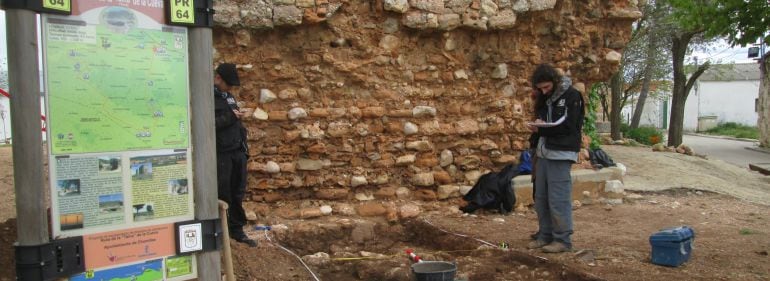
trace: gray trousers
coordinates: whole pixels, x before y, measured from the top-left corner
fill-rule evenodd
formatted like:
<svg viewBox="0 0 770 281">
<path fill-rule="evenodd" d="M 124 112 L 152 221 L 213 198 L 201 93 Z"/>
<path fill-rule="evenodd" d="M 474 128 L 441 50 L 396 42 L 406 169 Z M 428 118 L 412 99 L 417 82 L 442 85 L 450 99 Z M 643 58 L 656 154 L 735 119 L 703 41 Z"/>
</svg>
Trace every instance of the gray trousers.
<svg viewBox="0 0 770 281">
<path fill-rule="evenodd" d="M 535 176 L 535 209 L 538 215 L 539 229 L 539 235 L 538 239 L 547 242 L 555 241 L 560 242 L 571 248 L 572 246 L 570 237 L 573 232 L 572 207 L 572 184 L 570 172 L 571 166 L 573 162 L 568 160 L 552 160 L 540 158 L 536 161 Z"/>
</svg>

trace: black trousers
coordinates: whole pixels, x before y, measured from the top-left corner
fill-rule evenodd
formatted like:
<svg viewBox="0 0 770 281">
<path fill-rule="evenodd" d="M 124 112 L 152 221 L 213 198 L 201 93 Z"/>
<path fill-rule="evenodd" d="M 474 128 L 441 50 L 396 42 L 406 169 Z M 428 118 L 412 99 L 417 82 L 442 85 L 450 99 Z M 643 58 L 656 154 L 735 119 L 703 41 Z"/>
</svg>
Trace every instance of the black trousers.
<svg viewBox="0 0 770 281">
<path fill-rule="evenodd" d="M 245 194 L 245 190 L 247 173 L 246 166 L 247 158 L 244 152 L 239 150 L 229 152 L 217 153 L 217 171 L 218 193 L 218 198 L 229 204 L 227 221 L 231 234 L 243 233 L 243 228 L 246 224 L 246 218 L 242 203 Z"/>
</svg>

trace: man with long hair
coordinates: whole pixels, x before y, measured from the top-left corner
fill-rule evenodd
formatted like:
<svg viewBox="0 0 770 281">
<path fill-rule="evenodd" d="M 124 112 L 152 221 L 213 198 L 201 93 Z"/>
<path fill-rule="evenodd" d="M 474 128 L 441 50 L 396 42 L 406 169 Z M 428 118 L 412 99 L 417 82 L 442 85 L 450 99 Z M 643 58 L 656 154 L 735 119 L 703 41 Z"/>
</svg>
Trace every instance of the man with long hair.
<svg viewBox="0 0 770 281">
<path fill-rule="evenodd" d="M 572 250 L 571 236 L 573 232 L 572 209 L 572 184 L 570 172 L 572 164 L 578 162 L 578 154 L 581 146 L 584 106 L 581 93 L 572 86 L 571 79 L 562 75 L 553 67 L 547 64 L 541 64 L 534 71 L 531 81 L 536 94 L 535 109 L 536 121 L 528 124 L 529 129 L 535 134 L 537 160 L 534 169 L 535 207 L 538 217 L 539 228 L 536 239 L 527 246 L 531 249 L 539 249 L 547 253 L 557 253 Z"/>
</svg>

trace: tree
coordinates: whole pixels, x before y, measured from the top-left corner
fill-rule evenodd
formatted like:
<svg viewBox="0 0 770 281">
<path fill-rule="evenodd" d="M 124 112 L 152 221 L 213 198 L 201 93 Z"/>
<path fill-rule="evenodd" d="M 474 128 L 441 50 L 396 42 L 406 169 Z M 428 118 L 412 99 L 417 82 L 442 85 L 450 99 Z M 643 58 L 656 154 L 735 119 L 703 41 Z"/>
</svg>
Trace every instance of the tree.
<svg viewBox="0 0 770 281">
<path fill-rule="evenodd" d="M 653 82 L 662 81 L 667 77 L 670 72 L 670 67 L 671 63 L 667 59 L 669 54 L 668 49 L 670 42 L 665 35 L 671 27 L 663 23 L 668 9 L 659 1 L 651 1 L 646 5 L 645 12 L 645 20 L 639 26 L 645 30 L 639 41 L 644 45 L 642 63 L 641 84 L 636 104 L 630 124 L 630 128 L 638 128 L 645 104 Z M 657 90 L 665 87 L 669 83 L 656 83 Z"/>
<path fill-rule="evenodd" d="M 761 44 L 770 45 L 770 37 L 768 33 L 770 29 L 770 2 L 764 0 L 672 0 L 672 5 L 677 11 L 677 18 L 679 23 L 686 28 L 692 30 L 703 30 L 704 35 L 709 37 L 722 36 L 733 46 L 738 45 L 745 46 L 759 41 Z M 762 74 L 762 81 L 760 85 L 759 96 L 760 103 L 759 112 L 760 144 L 766 147 L 770 146 L 770 102 L 770 89 L 770 75 L 768 63 L 769 52 L 762 55 L 759 66 Z"/>
<path fill-rule="evenodd" d="M 669 123 L 668 140 L 668 146 L 679 146 L 682 142 L 685 104 L 690 91 L 701 74 L 711 66 L 709 60 L 697 66 L 688 78 L 684 62 L 686 55 L 691 52 L 691 44 L 698 43 L 704 43 L 714 38 L 712 35 L 706 33 L 706 27 L 700 23 L 706 20 L 703 11 L 716 0 L 668 0 L 666 7 L 670 9 L 670 15 L 664 19 L 670 29 L 669 38 L 671 42 L 670 48 L 673 71 L 673 84 L 671 114 Z M 699 21 L 687 20 L 699 17 L 703 18 Z"/>
<path fill-rule="evenodd" d="M 635 95 L 639 95 L 631 126 L 636 127 L 639 122 L 646 98 L 653 81 L 659 81 L 667 78 L 670 72 L 670 63 L 667 59 L 667 46 L 670 41 L 666 39 L 668 33 L 667 26 L 662 23 L 664 17 L 669 13 L 659 1 L 651 1 L 647 2 L 641 1 L 639 9 L 644 11 L 644 16 L 635 23 L 631 37 L 623 52 L 623 57 L 618 72 L 610 79 L 609 86 L 612 100 L 610 108 L 611 136 L 614 139 L 620 139 L 621 111 Z M 666 83 L 657 83 L 661 85 L 669 85 Z"/>
<path fill-rule="evenodd" d="M 684 64 L 685 55 L 690 51 L 689 47 L 690 43 L 696 35 L 702 34 L 703 30 L 692 30 L 688 31 L 683 31 L 677 34 L 672 35 L 672 44 L 671 48 L 672 52 L 673 74 L 674 81 L 673 86 L 671 113 L 669 125 L 668 140 L 668 146 L 679 146 L 682 142 L 683 126 L 685 105 L 690 91 L 701 74 L 703 74 L 710 66 L 710 62 L 707 61 L 703 64 L 698 66 L 689 78 L 686 75 Z"/>
</svg>

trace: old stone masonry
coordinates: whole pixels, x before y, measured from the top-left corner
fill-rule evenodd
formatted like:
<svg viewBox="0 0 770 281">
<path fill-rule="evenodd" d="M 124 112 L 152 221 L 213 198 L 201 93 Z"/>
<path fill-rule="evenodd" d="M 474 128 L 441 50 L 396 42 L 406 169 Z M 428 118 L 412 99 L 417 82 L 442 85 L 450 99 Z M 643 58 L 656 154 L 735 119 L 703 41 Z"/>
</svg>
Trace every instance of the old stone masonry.
<svg viewBox="0 0 770 281">
<path fill-rule="evenodd" d="M 517 160 L 520 151 L 528 147 L 526 123 L 532 116 L 529 75 L 537 64 L 550 62 L 572 78 L 576 87 L 583 92 L 593 82 L 606 80 L 617 67 L 621 58 L 620 52 L 629 39 L 631 23 L 641 15 L 634 0 L 371 0 L 301 0 L 245 1 L 215 1 L 215 61 L 238 63 L 243 86 L 235 93 L 249 111 L 246 121 L 251 151 L 249 167 L 249 199 L 258 202 L 305 199 L 347 200 L 400 199 L 436 200 L 458 196 L 472 185 L 481 174 Z"/>
</svg>

